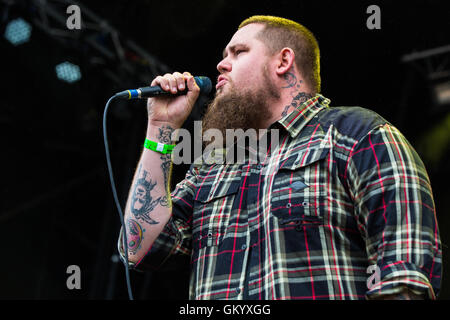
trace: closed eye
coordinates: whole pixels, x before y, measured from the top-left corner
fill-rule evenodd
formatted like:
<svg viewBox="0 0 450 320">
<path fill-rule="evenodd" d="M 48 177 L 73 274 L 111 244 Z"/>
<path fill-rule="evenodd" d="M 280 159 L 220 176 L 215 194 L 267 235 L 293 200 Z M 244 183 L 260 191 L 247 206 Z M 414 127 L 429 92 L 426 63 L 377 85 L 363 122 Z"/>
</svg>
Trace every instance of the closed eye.
<svg viewBox="0 0 450 320">
<path fill-rule="evenodd" d="M 237 45 L 233 45 L 223 51 L 223 58 L 224 60 L 227 56 L 227 51 L 231 53 L 233 56 L 237 56 L 242 53 L 248 51 L 248 47 L 246 45 L 240 44 L 235 44 Z"/>
<path fill-rule="evenodd" d="M 239 49 L 234 52 L 235 56 L 237 56 L 242 53 L 246 51 L 246 50 L 243 49 Z"/>
</svg>

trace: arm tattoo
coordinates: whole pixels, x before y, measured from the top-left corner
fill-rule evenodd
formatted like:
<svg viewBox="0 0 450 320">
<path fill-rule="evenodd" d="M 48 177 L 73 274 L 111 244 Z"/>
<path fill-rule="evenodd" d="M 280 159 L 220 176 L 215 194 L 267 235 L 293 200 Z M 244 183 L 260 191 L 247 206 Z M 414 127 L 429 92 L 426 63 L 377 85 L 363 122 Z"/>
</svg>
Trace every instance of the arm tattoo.
<svg viewBox="0 0 450 320">
<path fill-rule="evenodd" d="M 283 111 L 282 114 L 283 117 L 287 115 L 289 108 L 294 107 L 292 108 L 296 108 L 299 106 L 304 102 L 308 100 L 314 96 L 310 94 L 303 92 L 299 92 L 293 99 L 290 105 L 287 105 Z"/>
<path fill-rule="evenodd" d="M 149 177 L 149 172 L 143 170 L 141 165 L 138 170 L 137 180 L 134 187 L 131 198 L 131 211 L 136 219 L 144 221 L 150 224 L 157 224 L 160 222 L 153 220 L 150 216 L 150 214 L 158 204 L 161 198 L 156 199 L 154 200 L 151 195 L 151 191 L 153 190 L 157 183 L 152 181 Z"/>
<path fill-rule="evenodd" d="M 128 234 L 127 238 L 129 242 L 128 243 L 129 252 L 134 255 L 140 248 L 141 243 L 143 239 L 143 235 L 145 231 L 142 227 L 137 221 L 130 218 L 130 219 L 127 220 L 128 230 Z"/>
<path fill-rule="evenodd" d="M 174 130 L 172 127 L 168 126 L 161 126 L 163 127 L 159 128 L 159 133 L 158 138 L 160 142 L 166 144 L 170 144 L 171 142 L 171 137 Z"/>
<path fill-rule="evenodd" d="M 162 161 L 161 168 L 163 172 L 165 189 L 168 194 L 170 187 L 169 183 L 171 164 L 171 158 L 170 154 L 161 154 L 160 158 Z M 171 137 L 174 130 L 171 126 L 164 126 L 159 129 L 159 134 L 158 138 L 161 143 L 167 144 L 171 144 Z M 165 195 L 161 198 L 160 203 L 162 206 L 169 207 L 169 202 L 168 195 Z"/>
</svg>

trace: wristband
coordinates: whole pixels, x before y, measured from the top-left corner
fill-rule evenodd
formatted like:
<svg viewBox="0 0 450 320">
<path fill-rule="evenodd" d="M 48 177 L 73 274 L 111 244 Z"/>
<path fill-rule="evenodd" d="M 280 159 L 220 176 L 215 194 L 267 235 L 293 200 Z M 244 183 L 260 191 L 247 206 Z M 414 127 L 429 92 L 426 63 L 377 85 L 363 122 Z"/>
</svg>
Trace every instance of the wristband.
<svg viewBox="0 0 450 320">
<path fill-rule="evenodd" d="M 174 145 L 164 144 L 152 141 L 148 139 L 146 139 L 144 145 L 144 147 L 150 150 L 158 152 L 164 154 L 168 154 L 172 153 L 173 149 L 176 146 Z"/>
</svg>

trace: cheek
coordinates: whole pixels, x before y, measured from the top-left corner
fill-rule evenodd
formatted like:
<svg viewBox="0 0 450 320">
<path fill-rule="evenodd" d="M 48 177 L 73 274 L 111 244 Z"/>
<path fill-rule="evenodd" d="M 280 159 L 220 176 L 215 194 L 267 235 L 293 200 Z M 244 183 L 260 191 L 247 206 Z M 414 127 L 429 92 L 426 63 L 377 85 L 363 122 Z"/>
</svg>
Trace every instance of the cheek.
<svg viewBox="0 0 450 320">
<path fill-rule="evenodd" d="M 235 81 L 233 81 L 236 85 L 238 84 L 242 87 L 244 87 L 255 84 L 261 76 L 260 69 L 256 64 L 251 61 L 242 61 L 242 63 L 236 66 L 235 73 L 233 80 Z"/>
</svg>

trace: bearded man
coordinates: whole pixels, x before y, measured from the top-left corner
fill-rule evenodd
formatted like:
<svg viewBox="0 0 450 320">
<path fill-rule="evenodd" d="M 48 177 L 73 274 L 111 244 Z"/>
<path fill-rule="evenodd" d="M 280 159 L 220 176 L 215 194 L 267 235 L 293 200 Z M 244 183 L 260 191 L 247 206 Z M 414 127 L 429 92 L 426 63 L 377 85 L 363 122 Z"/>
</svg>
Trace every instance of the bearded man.
<svg viewBox="0 0 450 320">
<path fill-rule="evenodd" d="M 130 193 L 125 212 L 126 226 L 135 226 L 126 231 L 130 238 L 129 265 L 136 269 L 161 268 L 177 256 L 188 256 L 191 262 L 189 299 L 435 299 L 440 289 L 441 263 L 441 246 L 430 183 L 422 161 L 403 135 L 392 125 L 374 112 L 358 107 L 329 107 L 330 100 L 320 94 L 320 56 L 317 41 L 309 30 L 294 21 L 270 16 L 255 16 L 243 21 L 223 52 L 223 58 L 217 66 L 219 73 L 214 101 L 210 104 L 203 120 L 203 130 L 216 129 L 224 133 L 229 129 L 264 129 L 277 130 L 279 142 L 269 147 L 265 156 L 259 162 L 193 164 L 173 192 L 168 191 L 171 160 L 167 137 L 186 120 L 199 94 L 199 89 L 190 73 L 174 73 L 156 77 L 151 84 L 174 94 L 187 88 L 187 95 L 151 98 L 148 102 L 148 126 L 146 139 L 160 146 L 144 148 Z M 142 197 L 165 200 L 136 215 L 133 209 L 136 197 L 145 202 Z M 152 181 L 148 191 L 133 187 L 143 175 Z M 122 231 L 117 244 L 124 260 Z"/>
</svg>

